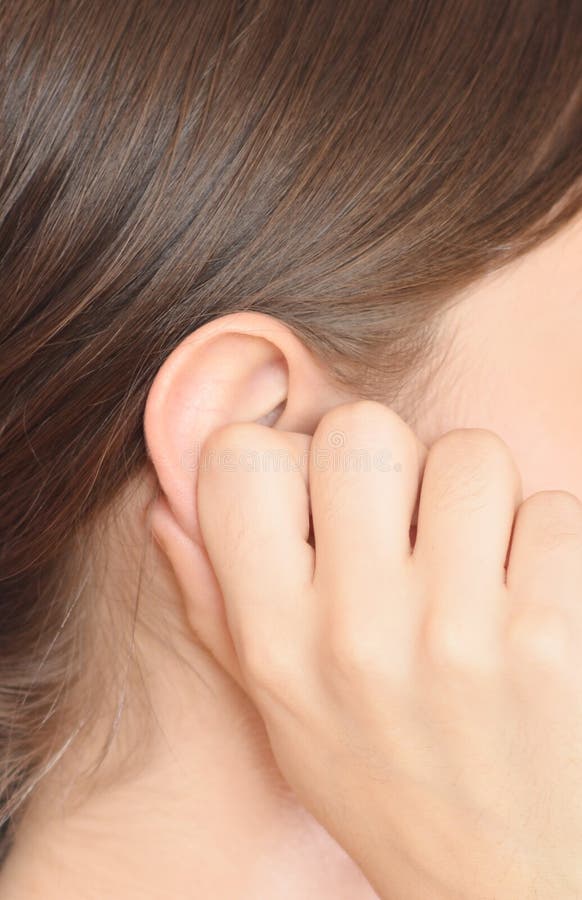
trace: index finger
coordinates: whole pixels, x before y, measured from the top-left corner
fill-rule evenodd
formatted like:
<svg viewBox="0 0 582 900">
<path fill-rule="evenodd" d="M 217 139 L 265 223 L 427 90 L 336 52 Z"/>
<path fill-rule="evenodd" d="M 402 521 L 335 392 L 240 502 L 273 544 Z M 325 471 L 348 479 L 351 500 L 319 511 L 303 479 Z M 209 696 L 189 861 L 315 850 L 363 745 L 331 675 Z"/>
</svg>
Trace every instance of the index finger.
<svg viewBox="0 0 582 900">
<path fill-rule="evenodd" d="M 308 611 L 305 607 L 313 576 L 314 552 L 309 542 L 310 524 L 307 478 L 310 437 L 303 434 L 284 432 L 252 422 L 226 426 L 214 432 L 205 445 L 202 453 L 197 492 L 198 510 L 202 536 L 224 597 L 228 622 L 239 657 L 247 655 L 249 646 L 266 645 L 277 640 L 278 635 L 305 627 Z"/>
</svg>

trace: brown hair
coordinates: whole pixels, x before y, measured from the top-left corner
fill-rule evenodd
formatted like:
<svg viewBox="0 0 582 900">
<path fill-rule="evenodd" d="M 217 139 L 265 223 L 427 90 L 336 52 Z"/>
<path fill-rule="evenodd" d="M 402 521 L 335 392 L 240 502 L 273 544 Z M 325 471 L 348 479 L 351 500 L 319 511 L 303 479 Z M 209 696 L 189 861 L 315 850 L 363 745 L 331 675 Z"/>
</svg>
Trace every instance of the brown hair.
<svg viewBox="0 0 582 900">
<path fill-rule="evenodd" d="M 397 397 L 408 375 L 427 365 L 435 316 L 463 287 L 532 248 L 567 222 L 581 208 L 582 5 L 576 0 L 203 0 L 0 0 L 1 113 L 0 172 L 0 601 L 0 724 L 2 820 L 14 813 L 62 752 L 76 720 L 65 712 L 72 687 L 91 652 L 78 637 L 87 612 L 80 576 L 64 564 L 91 524 L 147 462 L 141 423 L 148 390 L 161 363 L 182 338 L 212 318 L 243 308 L 267 312 L 286 322 L 343 381 L 371 394 L 375 375 L 382 376 L 384 396 Z"/>
</svg>

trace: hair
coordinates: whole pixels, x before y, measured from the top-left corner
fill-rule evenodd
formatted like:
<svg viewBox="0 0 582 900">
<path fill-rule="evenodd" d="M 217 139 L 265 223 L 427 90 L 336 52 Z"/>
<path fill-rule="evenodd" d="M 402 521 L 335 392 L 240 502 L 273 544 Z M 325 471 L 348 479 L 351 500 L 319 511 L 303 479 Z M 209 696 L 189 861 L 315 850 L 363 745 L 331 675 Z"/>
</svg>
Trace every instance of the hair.
<svg viewBox="0 0 582 900">
<path fill-rule="evenodd" d="M 147 393 L 162 362 L 185 336 L 215 317 L 241 309 L 265 312 L 285 322 L 341 382 L 371 395 L 375 379 L 382 378 L 384 396 L 397 397 L 410 375 L 427 367 L 438 315 L 466 286 L 535 247 L 570 220 L 582 207 L 582 4 L 574 0 L 163 0 L 0 0 L 1 117 L 0 168 L 0 786 L 2 823 L 19 811 L 70 742 L 77 718 L 70 701 L 82 671 L 94 672 L 90 642 L 80 637 L 92 621 L 82 586 L 82 566 L 71 566 L 97 518 L 148 464 L 142 422 Z"/>
</svg>

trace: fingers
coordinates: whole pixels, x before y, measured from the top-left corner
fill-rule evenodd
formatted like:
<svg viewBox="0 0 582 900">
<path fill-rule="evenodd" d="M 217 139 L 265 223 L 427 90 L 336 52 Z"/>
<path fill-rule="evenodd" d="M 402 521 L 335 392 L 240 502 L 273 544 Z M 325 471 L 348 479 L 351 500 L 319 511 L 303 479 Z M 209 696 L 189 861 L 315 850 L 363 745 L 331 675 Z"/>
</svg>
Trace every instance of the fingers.
<svg viewBox="0 0 582 900">
<path fill-rule="evenodd" d="M 542 491 L 528 497 L 521 505 L 516 516 L 507 571 L 507 585 L 512 597 L 509 624 L 511 630 L 522 617 L 541 618 L 545 615 L 555 621 L 561 616 L 565 628 L 574 626 L 580 630 L 582 611 L 582 502 L 573 494 L 562 491 Z"/>
<path fill-rule="evenodd" d="M 201 530 L 206 548 L 224 595 L 228 620 L 241 662 L 246 658 L 255 682 L 269 670 L 267 655 L 286 656 L 320 625 L 324 598 L 315 599 L 316 579 L 331 605 L 344 602 L 339 617 L 345 625 L 350 619 L 372 623 L 379 633 L 380 608 L 387 637 L 410 634 L 410 629 L 396 627 L 399 619 L 411 619 L 401 591 L 389 590 L 391 581 L 401 578 L 399 568 L 410 559 L 409 533 L 425 451 L 412 432 L 395 413 L 378 403 L 360 402 L 335 408 L 323 417 L 312 440 L 308 436 L 286 433 L 255 424 L 229 426 L 216 432 L 206 444 L 198 483 L 198 505 Z M 315 555 L 310 542 L 310 487 Z M 300 461 L 295 467 L 276 463 L 281 457 Z M 285 665 L 279 659 L 271 660 L 271 667 Z M 380 576 L 371 583 L 371 573 Z"/>
<path fill-rule="evenodd" d="M 420 607 L 409 585 L 410 529 L 416 502 L 425 449 L 411 430 L 396 413 L 379 403 L 361 401 L 336 408 L 323 417 L 315 432 L 311 446 L 309 479 L 316 552 L 314 586 L 319 598 L 317 627 L 326 651 L 342 681 L 363 667 L 387 665 L 398 679 L 407 678 Z"/>
<path fill-rule="evenodd" d="M 506 623 L 524 608 L 569 610 L 580 618 L 579 593 L 571 586 L 582 583 L 582 502 L 563 492 L 544 492 L 521 503 L 521 480 L 509 448 L 497 435 L 482 429 L 458 429 L 439 438 L 428 452 L 397 414 L 377 402 L 363 401 L 334 408 L 322 418 L 313 436 L 286 433 L 256 424 L 236 425 L 218 430 L 206 445 L 199 476 L 198 499 L 200 523 L 205 545 L 225 598 L 228 621 L 241 661 L 253 656 L 255 679 L 265 653 L 284 657 L 322 625 L 333 628 L 324 639 L 348 659 L 357 634 L 362 654 L 383 654 L 402 661 L 402 672 L 417 640 L 430 645 L 431 657 L 464 665 L 497 664 Z M 410 527 L 418 507 L 418 529 L 413 552 L 410 545 Z M 310 504 L 316 551 L 310 545 Z"/>
<path fill-rule="evenodd" d="M 201 530 L 206 548 L 224 595 L 228 621 L 242 662 L 247 654 L 267 652 L 269 646 L 280 645 L 280 637 L 287 629 L 299 628 L 308 615 L 304 607 L 313 572 L 313 550 L 309 543 L 309 507 L 306 480 L 309 436 L 281 432 L 265 426 L 253 424 L 236 424 L 216 431 L 205 445 L 200 467 L 197 499 Z"/>
<path fill-rule="evenodd" d="M 492 432 L 480 429 L 457 429 L 442 436 L 431 446 L 426 463 L 420 499 L 417 537 L 413 558 L 424 576 L 427 601 L 427 639 L 438 645 L 444 652 L 478 661 L 480 654 L 491 650 L 499 634 L 500 623 L 505 613 L 503 595 L 504 569 L 515 510 L 521 498 L 520 476 L 507 445 Z"/>
<path fill-rule="evenodd" d="M 316 549 L 316 579 L 355 586 L 367 583 L 372 572 L 387 579 L 410 555 L 409 535 L 425 450 L 410 429 L 396 413 L 379 403 L 361 401 L 337 407 L 323 417 L 315 432 L 311 447 L 309 479 Z"/>
</svg>

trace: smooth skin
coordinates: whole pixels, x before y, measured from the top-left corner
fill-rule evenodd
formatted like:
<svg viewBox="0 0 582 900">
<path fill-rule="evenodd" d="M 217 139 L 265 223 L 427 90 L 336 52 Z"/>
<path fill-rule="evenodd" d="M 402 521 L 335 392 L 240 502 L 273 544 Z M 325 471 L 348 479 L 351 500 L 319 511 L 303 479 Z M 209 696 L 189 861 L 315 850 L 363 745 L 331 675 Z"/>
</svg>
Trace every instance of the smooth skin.
<svg viewBox="0 0 582 900">
<path fill-rule="evenodd" d="M 205 444 L 197 494 L 202 535 L 221 588 L 244 684 L 264 720 L 277 764 L 298 797 L 361 867 L 380 897 L 395 900 L 529 900 L 536 897 L 566 900 L 582 897 L 582 670 L 578 663 L 582 636 L 582 502 L 567 491 L 541 491 L 523 500 L 520 476 L 507 444 L 491 430 L 458 428 L 440 437 L 427 451 L 398 415 L 380 403 L 363 401 L 340 405 L 323 416 L 312 438 L 255 424 L 233 424 L 216 430 Z M 289 465 L 270 465 L 274 458 L 289 460 Z"/>
<path fill-rule="evenodd" d="M 213 570 L 199 540 L 197 451 L 214 431 L 233 423 L 269 423 L 277 448 L 290 442 L 299 453 L 325 417 L 338 406 L 357 401 L 365 388 L 340 388 L 285 323 L 247 309 L 212 321 L 185 338 L 160 368 L 149 395 L 143 426 L 152 465 L 117 498 L 111 514 L 79 548 L 76 564 L 89 580 L 84 601 L 95 614 L 87 674 L 102 686 L 103 715 L 91 710 L 91 728 L 36 790 L 16 842 L 0 873 L 1 900 L 378 900 L 359 867 L 289 790 L 274 761 L 262 717 L 237 680 L 242 678 Z M 418 384 L 412 371 L 404 394 L 378 384 L 375 396 L 403 417 L 427 448 L 457 428 L 485 428 L 503 437 L 517 462 L 525 497 L 540 491 L 565 489 L 582 498 L 582 216 L 520 260 L 470 286 L 438 322 L 438 338 L 429 357 L 434 372 Z M 366 827 L 390 871 L 389 897 L 421 895 L 423 900 L 464 891 L 461 876 L 479 870 L 466 896 L 473 900 L 479 890 L 487 900 L 508 894 L 506 873 L 519 862 L 519 849 L 560 831 L 560 819 L 542 813 L 552 800 L 560 811 L 560 792 L 570 800 L 582 796 L 572 785 L 578 755 L 572 712 L 578 703 L 547 704 L 543 715 L 532 705 L 532 721 L 541 720 L 541 740 L 556 740 L 554 755 L 571 754 L 566 766 L 541 755 L 519 755 L 527 738 L 518 718 L 509 722 L 518 739 L 505 785 L 502 765 L 490 760 L 491 725 L 482 739 L 464 714 L 456 713 L 451 683 L 463 687 L 479 658 L 465 632 L 455 654 L 464 652 L 464 666 L 450 663 L 440 722 L 467 723 L 462 733 L 471 747 L 458 755 L 461 774 L 499 781 L 503 804 L 515 802 L 518 825 L 506 829 L 502 802 L 492 801 L 504 863 L 482 867 L 479 862 L 492 856 L 479 830 L 470 858 L 466 808 L 436 834 L 437 788 L 410 788 L 416 768 L 404 739 L 430 754 L 432 746 L 446 751 L 430 730 L 420 701 L 410 731 L 402 715 L 399 772 L 382 815 L 395 820 L 394 828 L 373 825 L 373 809 L 363 793 Z M 336 651 L 319 643 L 309 648 L 316 620 L 298 618 L 294 639 L 285 631 L 285 567 L 277 572 L 277 591 L 269 595 L 277 633 L 257 663 L 273 664 L 295 650 L 308 659 L 297 674 L 294 670 L 283 700 L 290 706 L 294 688 L 301 701 L 312 703 L 314 724 L 304 754 L 315 773 L 320 747 L 334 735 L 324 731 L 324 703 L 318 696 L 301 695 L 301 682 L 330 667 Z M 259 535 L 239 568 L 241 578 L 268 586 L 276 539 L 292 508 L 284 508 L 264 538 Z M 571 861 L 540 850 L 531 879 L 541 900 L 560 900 Z M 392 662 L 396 651 L 413 649 L 420 660 L 425 633 L 416 630 L 415 644 L 405 648 L 364 614 L 374 597 L 359 590 L 352 595 L 382 646 L 382 660 Z M 346 787 L 335 777 L 331 802 L 321 794 L 322 817 L 327 816 L 341 836 L 342 824 L 358 825 Z M 542 665 L 523 664 L 524 690 L 538 703 L 553 682 Z M 469 485 L 478 486 L 465 451 L 449 468 L 443 490 L 452 503 L 464 472 Z M 276 484 L 296 484 L 287 474 L 266 466 L 253 488 L 268 500 Z M 367 545 L 368 515 L 344 528 L 352 557 Z M 477 621 L 476 584 L 459 596 L 459 607 Z M 386 614 L 401 613 L 401 600 L 388 584 L 381 592 Z M 353 470 L 345 482 L 365 490 L 375 473 Z M 567 847 L 578 843 L 575 822 L 555 844 L 566 857 Z M 366 760 L 366 731 L 358 726 L 352 743 Z M 128 638 L 135 633 L 135 663 L 125 676 Z M 405 456 L 387 487 L 406 483 Z M 215 501 L 216 514 L 234 502 L 239 492 Z M 104 760 L 101 751 L 115 721 L 116 735 Z M 216 472 L 235 489 L 238 472 Z M 484 715 L 485 706 L 466 700 L 471 715 Z M 306 801 L 316 808 L 317 794 L 306 782 Z M 421 679 L 403 686 L 422 698 Z M 426 679 L 436 705 L 440 681 Z M 348 776 L 350 765 L 340 765 L 338 744 L 331 747 L 339 768 Z M 267 573 L 251 573 L 259 552 Z M 321 599 L 307 606 L 311 617 L 324 609 Z M 535 516 L 554 541 L 546 513 Z M 560 580 L 542 602 L 555 604 Z M 252 524 L 264 522 L 260 506 L 252 509 Z M 542 583 L 533 565 L 523 568 L 537 585 Z M 127 610 L 132 620 L 119 622 L 111 612 Z M 378 764 L 372 798 L 381 797 Z M 382 704 L 385 716 L 398 708 L 394 702 Z M 119 689 L 128 683 L 119 717 Z M 523 714 L 529 708 L 517 695 L 515 705 Z M 228 598 L 232 621 L 238 595 Z M 493 702 L 493 723 L 504 705 Z M 564 580 L 563 589 L 576 603 L 576 595 Z M 448 875 L 450 887 L 432 887 Z M 249 629 L 252 609 L 242 608 Z M 345 813 L 331 808 L 343 798 Z M 470 546 L 491 546 L 482 537 Z M 543 729 L 544 716 L 552 718 L 551 728 Z"/>
</svg>

